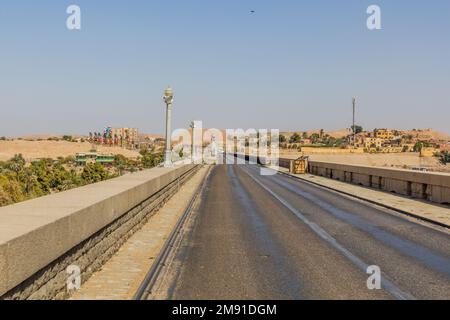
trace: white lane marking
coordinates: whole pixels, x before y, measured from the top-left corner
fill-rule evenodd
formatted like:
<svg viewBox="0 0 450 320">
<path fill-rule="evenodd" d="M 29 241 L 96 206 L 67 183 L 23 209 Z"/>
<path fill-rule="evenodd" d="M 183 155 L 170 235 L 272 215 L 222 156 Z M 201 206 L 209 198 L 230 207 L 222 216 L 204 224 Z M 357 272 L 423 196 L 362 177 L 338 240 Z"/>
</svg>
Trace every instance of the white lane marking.
<svg viewBox="0 0 450 320">
<path fill-rule="evenodd" d="M 365 272 L 368 270 L 369 265 L 356 256 L 340 244 L 339 244 L 335 238 L 334 238 L 323 229 L 319 226 L 305 217 L 302 213 L 295 208 L 284 199 L 274 192 L 267 187 L 245 169 L 242 169 L 246 174 L 265 190 L 269 193 L 293 213 L 317 234 L 345 256 L 359 268 Z M 384 277 L 383 276 L 382 283 L 384 288 L 395 297 L 401 300 L 415 300 L 415 297 L 408 293 L 404 292 L 393 283 Z"/>
</svg>

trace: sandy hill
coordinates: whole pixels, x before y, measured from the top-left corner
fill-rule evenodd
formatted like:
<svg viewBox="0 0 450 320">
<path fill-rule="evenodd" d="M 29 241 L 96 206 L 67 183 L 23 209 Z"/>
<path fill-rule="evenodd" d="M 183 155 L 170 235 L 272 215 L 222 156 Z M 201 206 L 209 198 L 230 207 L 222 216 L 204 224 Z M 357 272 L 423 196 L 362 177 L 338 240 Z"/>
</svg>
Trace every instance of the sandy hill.
<svg viewBox="0 0 450 320">
<path fill-rule="evenodd" d="M 164 136 L 159 134 L 139 134 L 139 138 L 143 140 L 147 139 L 151 140 L 160 139 L 164 139 Z"/>
<path fill-rule="evenodd" d="M 73 156 L 77 153 L 89 152 L 93 147 L 90 143 L 86 142 L 49 141 L 45 140 L 39 141 L 13 140 L 15 141 L 0 141 L 0 161 L 8 160 L 17 154 L 22 154 L 27 161 L 40 158 L 51 158 L 55 159 L 61 157 Z M 139 156 L 138 151 L 124 149 L 119 147 L 94 146 L 99 153 L 112 154 L 121 154 L 130 158 L 135 158 Z"/>
<path fill-rule="evenodd" d="M 324 130 L 324 134 L 327 134 L 335 138 L 341 138 L 345 137 L 350 133 L 348 129 L 339 129 L 341 130 L 328 131 Z M 279 133 L 285 136 L 289 139 L 293 134 L 297 133 L 301 135 L 305 132 L 304 130 L 301 130 L 297 131 L 289 131 L 281 132 Z M 316 130 L 310 130 L 306 131 L 308 135 L 309 136 L 315 133 L 320 134 L 320 129 Z"/>
<path fill-rule="evenodd" d="M 418 129 L 416 130 L 411 130 L 403 131 L 405 135 L 412 135 L 413 137 L 426 139 L 439 140 L 446 141 L 450 141 L 450 135 L 446 133 L 431 129 Z"/>
<path fill-rule="evenodd" d="M 43 140 L 47 140 L 51 138 L 57 138 L 62 139 L 64 135 L 60 134 L 35 134 L 33 135 L 26 135 L 15 138 L 16 139 L 29 140 L 34 141 Z M 85 138 L 88 136 L 78 135 L 74 135 L 68 134 L 66 135 L 70 136 L 75 139 L 81 138 Z"/>
</svg>

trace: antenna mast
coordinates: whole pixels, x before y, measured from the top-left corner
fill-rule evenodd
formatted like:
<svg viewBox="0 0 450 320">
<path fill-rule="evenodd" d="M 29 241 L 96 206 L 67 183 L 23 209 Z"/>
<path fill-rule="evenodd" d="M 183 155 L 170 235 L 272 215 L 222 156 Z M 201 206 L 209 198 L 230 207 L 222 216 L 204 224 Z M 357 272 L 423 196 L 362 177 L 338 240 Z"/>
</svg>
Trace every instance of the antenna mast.
<svg viewBox="0 0 450 320">
<path fill-rule="evenodd" d="M 353 124 L 352 128 L 353 132 L 353 146 L 355 149 L 356 145 L 356 132 L 355 119 L 356 103 L 356 98 L 354 98 L 352 99 L 353 113 Z"/>
</svg>

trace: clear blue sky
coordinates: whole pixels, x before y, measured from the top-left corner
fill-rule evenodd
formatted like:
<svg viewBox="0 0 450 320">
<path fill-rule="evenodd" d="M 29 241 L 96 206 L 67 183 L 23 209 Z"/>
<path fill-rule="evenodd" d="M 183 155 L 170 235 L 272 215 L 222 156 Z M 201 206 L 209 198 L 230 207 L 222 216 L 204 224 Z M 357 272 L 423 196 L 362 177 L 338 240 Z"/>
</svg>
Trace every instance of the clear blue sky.
<svg viewBox="0 0 450 320">
<path fill-rule="evenodd" d="M 450 133 L 450 0 L 419 1 L 311 0 L 209 0 L 57 1 L 7 0 L 0 3 L 0 136 L 41 133 L 88 133 L 108 125 L 137 127 L 146 132 L 161 133 L 164 127 L 164 109 L 161 98 L 163 88 L 169 84 L 175 89 L 174 127 L 186 127 L 191 119 L 203 120 L 206 127 L 229 128 L 278 128 L 284 130 L 300 130 L 316 128 L 337 129 L 351 126 L 351 96 L 358 96 L 358 122 L 365 127 L 436 128 Z M 366 27 L 366 10 L 369 4 L 378 4 L 382 10 L 382 31 L 369 31 Z M 66 30 L 66 7 L 75 3 L 82 8 L 82 31 Z"/>
</svg>

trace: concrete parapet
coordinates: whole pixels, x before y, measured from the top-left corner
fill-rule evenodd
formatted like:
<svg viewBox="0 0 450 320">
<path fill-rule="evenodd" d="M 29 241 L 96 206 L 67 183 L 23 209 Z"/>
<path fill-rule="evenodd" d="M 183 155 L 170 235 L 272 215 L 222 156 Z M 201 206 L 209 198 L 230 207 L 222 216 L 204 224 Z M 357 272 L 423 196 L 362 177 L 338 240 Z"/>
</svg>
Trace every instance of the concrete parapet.
<svg viewBox="0 0 450 320">
<path fill-rule="evenodd" d="M 171 192 L 176 192 L 176 183 L 193 169 L 195 165 L 185 165 L 169 169 L 165 168 L 157 168 L 123 176 L 118 178 L 1 208 L 0 209 L 0 298 L 22 298 L 33 297 L 34 291 L 42 291 L 44 282 L 58 281 L 59 287 L 66 279 L 57 279 L 65 271 L 65 267 L 81 259 L 89 259 L 86 268 L 91 268 L 94 261 L 101 255 L 105 259 L 112 254 L 120 237 L 130 232 L 149 213 L 153 212 L 168 197 L 163 191 L 170 188 Z M 37 275 L 32 283 L 14 293 L 10 291 Z M 53 294 L 41 292 L 37 297 L 55 298 Z M 90 257 L 82 256 L 90 249 Z M 101 243 L 104 239 L 108 239 L 106 243 Z M 27 291 L 24 295 L 18 291 Z M 65 256 L 71 251 L 70 257 Z"/>
<path fill-rule="evenodd" d="M 450 174 L 444 173 L 435 173 L 396 169 L 375 167 L 350 165 L 313 161 L 309 161 L 309 173 L 364 186 L 375 188 L 386 191 L 443 204 L 450 204 Z"/>
<path fill-rule="evenodd" d="M 309 161 L 308 168 L 309 173 L 320 176 L 373 188 L 438 203 L 445 204 L 450 204 L 450 174 L 446 173 L 424 172 L 418 171 L 376 167 L 357 165 L 349 165 L 316 161 Z M 292 168 L 293 159 L 279 158 L 279 167 L 288 169 Z M 258 163 L 265 163 L 264 159 L 260 157 Z M 244 158 L 248 161 L 248 155 Z M 241 158 L 245 155 L 239 155 Z"/>
<path fill-rule="evenodd" d="M 361 154 L 365 153 L 363 148 L 354 148 L 356 149 L 348 148 L 348 149 L 328 147 L 301 147 L 301 153 L 302 151 L 305 155 L 318 154 Z"/>
</svg>

